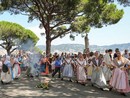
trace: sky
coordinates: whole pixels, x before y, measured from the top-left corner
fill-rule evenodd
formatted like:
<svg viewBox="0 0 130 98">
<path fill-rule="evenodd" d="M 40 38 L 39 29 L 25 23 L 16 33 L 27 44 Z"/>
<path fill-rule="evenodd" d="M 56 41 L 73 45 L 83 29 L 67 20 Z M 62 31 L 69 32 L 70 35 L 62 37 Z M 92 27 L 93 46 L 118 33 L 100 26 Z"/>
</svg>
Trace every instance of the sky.
<svg viewBox="0 0 130 98">
<path fill-rule="evenodd" d="M 123 8 L 125 13 L 124 14 L 123 18 L 116 24 L 114 25 L 109 25 L 109 26 L 98 29 L 92 28 L 88 35 L 89 39 L 90 46 L 91 45 L 97 45 L 101 46 L 106 45 L 119 44 L 126 43 L 130 43 L 130 7 L 123 7 L 118 5 L 119 10 L 120 9 Z M 39 38 L 40 39 L 37 44 L 38 45 L 45 45 L 46 39 L 45 41 L 45 37 L 40 35 L 40 33 L 44 32 L 44 29 L 39 29 L 39 23 L 41 23 L 37 20 L 32 21 L 34 22 L 28 23 L 28 17 L 23 15 L 10 15 L 10 13 L 6 12 L 2 14 L 0 14 L 0 21 L 4 20 L 5 21 L 13 22 L 17 23 L 21 25 L 27 29 L 29 29 L 33 31 Z M 81 37 L 81 35 L 76 36 L 75 40 L 74 41 L 70 40 L 69 35 L 66 35 L 65 37 L 61 39 L 62 38 L 58 38 L 52 41 L 52 45 L 66 44 L 70 43 L 68 44 L 84 44 L 84 38 Z"/>
</svg>

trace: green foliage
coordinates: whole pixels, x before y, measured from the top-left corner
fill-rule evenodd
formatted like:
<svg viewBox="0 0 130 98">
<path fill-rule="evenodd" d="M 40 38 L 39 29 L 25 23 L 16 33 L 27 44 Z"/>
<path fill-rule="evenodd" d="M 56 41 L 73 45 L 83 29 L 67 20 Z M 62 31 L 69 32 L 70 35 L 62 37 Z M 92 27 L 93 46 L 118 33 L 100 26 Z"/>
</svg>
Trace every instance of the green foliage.
<svg viewBox="0 0 130 98">
<path fill-rule="evenodd" d="M 39 39 L 32 31 L 26 29 L 20 25 L 15 23 L 4 21 L 0 21 L 0 39 L 2 42 L 0 45 L 2 47 L 7 50 L 8 53 L 12 51 L 10 50 L 13 49 L 13 50 L 12 52 L 17 48 L 12 49 L 14 48 L 12 47 L 18 47 L 20 44 L 25 43 L 27 43 L 25 42 L 29 39 L 32 40 L 35 45 Z"/>
<path fill-rule="evenodd" d="M 109 25 L 117 23 L 123 16 L 123 10 L 118 10 L 114 4 L 108 3 L 111 1 L 109 0 L 0 0 L 3 11 L 8 11 L 12 14 L 21 14 L 28 15 L 28 21 L 30 22 L 34 20 L 35 19 L 39 20 L 41 23 L 39 27 L 44 28 L 45 30 L 44 34 L 46 34 L 46 51 L 48 51 L 49 53 L 50 48 L 49 48 L 51 44 L 50 43 L 55 39 L 59 37 L 63 38 L 66 34 L 71 33 L 70 37 L 73 39 L 74 39 L 74 37 L 73 33 L 78 33 L 82 35 L 83 35 L 89 32 L 92 27 L 99 28 L 103 27 L 105 25 Z M 119 2 L 122 0 L 118 0 Z"/>
<path fill-rule="evenodd" d="M 117 2 L 121 5 L 125 6 L 123 7 L 130 6 L 130 0 L 108 0 L 108 2 L 112 3 Z"/>
<path fill-rule="evenodd" d="M 24 14 L 28 15 L 28 21 L 30 22 L 34 20 L 35 19 L 37 19 L 42 22 L 41 23 L 40 25 L 45 28 L 45 29 L 46 36 L 49 31 L 50 38 L 52 40 L 62 35 L 63 33 L 63 35 L 70 30 L 66 27 L 66 29 L 60 29 L 58 28 L 62 28 L 63 25 L 66 26 L 65 24 L 71 24 L 71 23 L 74 19 L 76 16 L 78 12 L 77 10 L 81 0 L 1 0 L 2 2 L 2 6 L 4 7 L 4 11 L 8 11 L 12 14 Z M 54 37 L 51 37 L 52 36 Z"/>
<path fill-rule="evenodd" d="M 0 4 L 0 13 L 3 9 L 3 8 Z"/>
<path fill-rule="evenodd" d="M 121 10 L 117 9 L 116 5 L 112 3 L 108 3 L 108 0 L 82 0 L 82 7 L 80 7 L 80 11 L 79 16 L 74 19 L 76 20 L 72 23 L 71 27 L 73 32 L 78 33 L 76 34 L 81 34 L 81 37 L 84 37 L 85 43 L 85 48 L 88 48 L 89 44 L 88 36 L 87 32 L 88 34 L 89 32 L 92 27 L 97 28 L 102 28 L 104 26 L 110 25 L 118 23 L 123 16 L 124 13 L 123 10 Z M 73 40 L 75 40 L 75 36 L 72 32 L 70 35 L 70 39 Z"/>
<path fill-rule="evenodd" d="M 41 54 L 44 52 L 39 48 L 36 46 L 34 48 L 35 51 Z"/>
<path fill-rule="evenodd" d="M 108 4 L 107 0 L 96 0 L 98 2 L 94 2 L 96 1 L 94 0 L 88 0 L 88 4 L 87 2 L 84 8 L 85 10 L 84 9 L 86 16 L 86 17 L 88 20 L 88 25 L 90 25 L 90 27 L 94 27 L 99 28 L 103 27 L 103 25 L 108 25 L 117 23 L 123 16 L 124 13 L 123 10 L 118 10 L 116 6 L 117 5 L 112 4 Z"/>
<path fill-rule="evenodd" d="M 0 4 L 2 5 L 4 10 L 2 11 L 8 11 L 12 14 L 21 14 L 28 15 L 28 22 L 30 22 L 34 20 L 35 19 L 39 20 L 41 22 L 40 27 L 44 27 L 46 36 L 46 51 L 49 52 L 50 48 L 49 48 L 51 44 L 49 43 L 55 39 L 59 37 L 63 37 L 67 34 L 71 32 L 70 24 L 71 26 L 71 24 L 74 20 L 78 13 L 80 13 L 79 7 L 80 8 L 82 6 L 81 3 L 82 0 L 1 0 L 2 3 Z"/>
<path fill-rule="evenodd" d="M 86 25 L 87 21 L 87 20 L 85 16 L 80 16 L 79 18 L 78 16 L 72 24 L 72 27 L 71 27 L 74 32 L 80 33 L 85 32 L 89 32 L 90 28 L 89 28 L 87 23 Z"/>
<path fill-rule="evenodd" d="M 81 34 L 83 33 L 87 33 L 91 30 L 89 29 L 93 27 L 98 28 L 102 28 L 105 24 L 105 26 L 108 25 L 116 24 L 123 16 L 124 13 L 123 10 L 121 10 L 117 9 L 116 5 L 114 4 L 109 4 L 107 0 L 86 0 L 86 4 L 85 2 L 83 9 L 82 16 L 77 17 L 73 23 L 72 24 L 72 30 L 75 32 L 77 32 Z"/>
<path fill-rule="evenodd" d="M 36 34 L 31 31 L 32 30 L 26 29 L 25 32 L 26 35 L 27 33 L 28 38 L 32 40 L 34 43 L 35 45 L 39 39 Z"/>
<path fill-rule="evenodd" d="M 113 4 L 109 4 L 111 5 L 108 5 L 104 7 L 104 11 L 102 13 L 102 20 L 104 20 L 103 23 L 106 24 L 115 24 L 123 17 L 124 11 L 123 10 L 119 10 L 115 7 L 117 6 Z"/>
</svg>

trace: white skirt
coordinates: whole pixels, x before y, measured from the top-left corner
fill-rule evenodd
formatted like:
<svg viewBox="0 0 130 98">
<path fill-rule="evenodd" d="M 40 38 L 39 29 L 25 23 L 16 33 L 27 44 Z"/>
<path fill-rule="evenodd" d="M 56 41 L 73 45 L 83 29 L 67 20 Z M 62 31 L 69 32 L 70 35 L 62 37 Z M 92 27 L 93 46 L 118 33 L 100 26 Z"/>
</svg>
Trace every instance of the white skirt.
<svg viewBox="0 0 130 98">
<path fill-rule="evenodd" d="M 94 85 L 95 84 L 100 87 L 106 87 L 107 85 L 105 77 L 101 67 L 97 70 L 95 69 L 97 68 L 93 68 L 92 77 L 91 81 Z"/>
<path fill-rule="evenodd" d="M 106 81 L 109 81 L 112 75 L 112 71 L 105 65 L 104 67 L 103 65 L 103 71 Z"/>
<path fill-rule="evenodd" d="M 4 83 L 8 83 L 12 81 L 12 78 L 11 73 L 10 75 L 7 71 L 5 74 L 2 70 L 1 75 L 1 79 Z"/>
<path fill-rule="evenodd" d="M 63 71 L 63 78 L 64 76 L 69 77 L 73 77 L 73 73 L 74 74 L 72 66 L 69 64 L 70 65 L 65 65 Z"/>
<path fill-rule="evenodd" d="M 77 71 L 77 80 L 80 81 L 86 82 L 87 77 L 85 71 L 84 67 L 78 66 Z"/>
<path fill-rule="evenodd" d="M 19 67 L 19 65 L 15 64 L 13 70 L 13 78 L 17 78 L 21 75 L 18 73 Z"/>
</svg>

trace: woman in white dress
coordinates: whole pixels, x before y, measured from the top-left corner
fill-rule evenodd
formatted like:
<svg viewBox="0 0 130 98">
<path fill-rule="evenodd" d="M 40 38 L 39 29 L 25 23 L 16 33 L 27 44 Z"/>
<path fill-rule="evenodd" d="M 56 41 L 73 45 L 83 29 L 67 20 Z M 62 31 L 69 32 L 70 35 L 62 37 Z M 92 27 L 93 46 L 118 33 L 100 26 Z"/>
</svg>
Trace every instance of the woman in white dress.
<svg viewBox="0 0 130 98">
<path fill-rule="evenodd" d="M 112 58 L 111 53 L 112 55 L 112 49 L 107 50 L 109 51 L 104 55 L 104 57 L 103 64 L 104 62 L 103 70 L 105 77 L 106 81 L 109 81 L 112 75 L 112 70 L 111 72 L 110 67 L 112 63 Z"/>
<path fill-rule="evenodd" d="M 79 53 L 79 56 L 77 60 L 76 59 L 77 72 L 77 82 L 83 84 L 81 85 L 85 85 L 86 84 L 86 80 L 87 78 L 85 70 L 86 64 L 86 60 L 84 58 L 82 53 Z"/>
<path fill-rule="evenodd" d="M 62 79 L 62 81 L 64 77 L 65 77 L 69 78 L 72 83 L 71 77 L 72 78 L 74 74 L 72 64 L 72 60 L 70 56 L 70 54 L 67 54 L 66 58 L 63 59 L 63 65 L 64 67 L 62 75 L 63 76 Z"/>
<path fill-rule="evenodd" d="M 113 66 L 114 68 L 112 76 L 110 82 L 110 86 L 111 86 L 110 90 L 113 88 L 117 91 L 121 93 L 122 95 L 126 96 L 126 93 L 130 92 L 129 80 L 128 79 L 128 74 L 126 70 L 129 69 L 130 69 L 130 61 L 126 58 L 122 57 L 121 53 L 120 52 L 120 51 L 117 52 L 117 56 L 113 61 Z M 129 66 L 126 66 L 127 65 Z"/>
<path fill-rule="evenodd" d="M 92 58 L 93 60 L 94 54 L 95 53 L 91 52 L 90 53 L 88 56 L 88 61 L 87 59 L 88 63 L 87 72 L 87 77 L 90 81 L 91 80 L 92 74 L 92 68 L 94 68 L 90 65 Z"/>
<path fill-rule="evenodd" d="M 53 55 L 51 64 L 52 72 L 54 72 L 55 68 L 55 57 Z"/>
<path fill-rule="evenodd" d="M 13 66 L 13 75 L 14 79 L 19 78 L 21 73 L 20 64 L 19 60 L 18 62 L 18 57 L 16 57 L 15 59 L 14 57 Z"/>
<path fill-rule="evenodd" d="M 10 62 L 10 56 L 6 56 L 6 58 L 4 62 L 4 65 L 8 67 L 8 71 L 7 72 L 3 72 L 3 71 L 2 69 L 1 76 L 1 81 L 2 85 L 4 83 L 10 83 L 12 80 L 12 73 L 11 68 L 12 66 Z"/>
<path fill-rule="evenodd" d="M 92 82 L 92 86 L 97 86 L 97 87 L 102 89 L 103 91 L 104 87 L 108 86 L 107 85 L 106 80 L 102 69 L 103 65 L 102 67 L 103 61 L 102 63 L 103 60 L 99 57 L 99 53 L 97 52 L 95 52 L 95 57 L 92 59 L 91 64 L 93 67 L 92 77 L 91 82 Z"/>
</svg>

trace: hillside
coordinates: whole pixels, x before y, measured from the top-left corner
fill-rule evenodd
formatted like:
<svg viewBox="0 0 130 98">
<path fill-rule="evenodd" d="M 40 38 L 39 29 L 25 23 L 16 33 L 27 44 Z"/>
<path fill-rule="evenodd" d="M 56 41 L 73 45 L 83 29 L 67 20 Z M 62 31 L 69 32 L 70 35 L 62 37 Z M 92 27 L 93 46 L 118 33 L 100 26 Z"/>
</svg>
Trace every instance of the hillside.
<svg viewBox="0 0 130 98">
<path fill-rule="evenodd" d="M 63 44 L 59 45 L 52 45 L 51 50 L 53 52 L 61 52 L 59 51 L 65 52 L 69 52 L 67 51 L 72 52 L 83 51 L 84 47 L 84 45 L 80 44 Z M 45 51 L 46 48 L 45 45 L 38 45 L 38 46 L 41 50 Z"/>
<path fill-rule="evenodd" d="M 68 52 L 82 52 L 84 49 L 84 45 L 80 44 L 62 44 L 60 45 L 52 45 L 52 50 L 50 51 L 55 52 L 59 51 Z M 103 52 L 107 49 L 111 49 L 115 50 L 115 48 L 118 48 L 122 51 L 126 49 L 130 50 L 130 43 L 126 43 L 124 44 L 118 44 L 108 45 L 102 46 L 94 45 L 90 45 L 90 50 L 93 51 L 97 51 L 95 50 Z M 38 46 L 41 50 L 45 51 L 45 45 L 38 45 Z"/>
<path fill-rule="evenodd" d="M 52 51 L 52 53 L 57 52 L 83 52 L 84 48 L 84 45 L 82 44 L 63 44 L 59 45 L 52 45 L 51 53 Z M 94 45 L 90 45 L 90 50 L 93 51 L 100 51 L 101 53 L 105 53 L 103 52 L 107 49 L 110 49 L 115 50 L 115 48 L 119 48 L 121 51 L 125 51 L 123 50 L 128 49 L 130 52 L 130 43 L 126 43 L 124 44 L 118 44 L 108 45 L 102 46 Z M 0 46 L 0 55 L 2 55 L 6 54 L 6 51 L 2 48 Z M 39 48 L 43 51 L 45 51 L 46 48 L 45 45 L 38 45 Z"/>
</svg>

